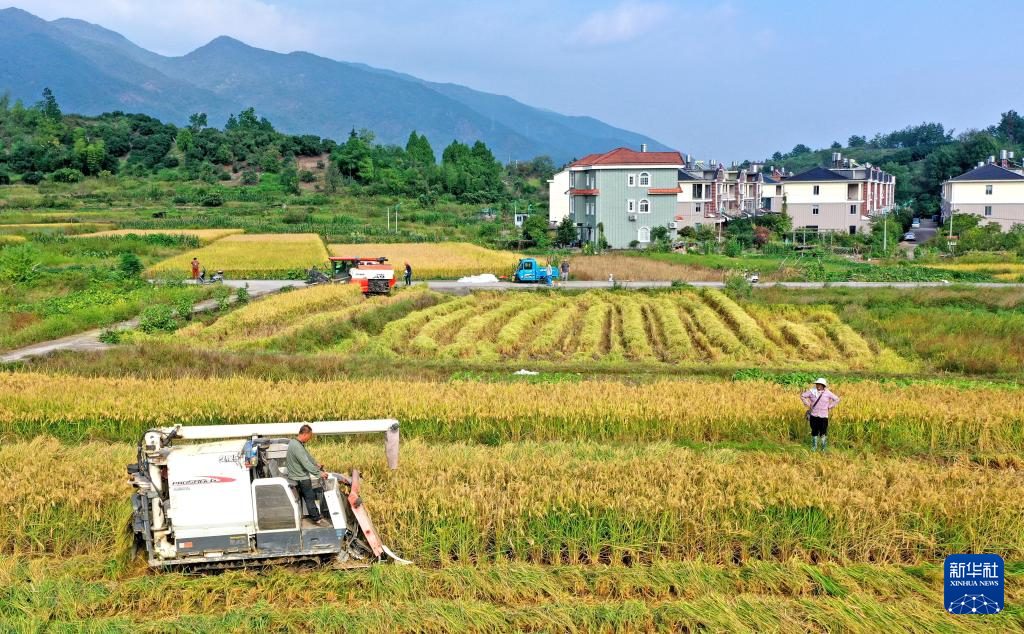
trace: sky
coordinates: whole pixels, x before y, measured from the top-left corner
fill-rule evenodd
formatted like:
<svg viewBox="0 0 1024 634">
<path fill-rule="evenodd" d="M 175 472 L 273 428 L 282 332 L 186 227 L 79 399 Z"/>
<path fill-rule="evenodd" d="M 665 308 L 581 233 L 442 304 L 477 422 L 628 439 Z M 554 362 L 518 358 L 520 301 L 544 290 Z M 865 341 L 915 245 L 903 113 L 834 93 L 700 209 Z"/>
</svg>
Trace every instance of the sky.
<svg viewBox="0 0 1024 634">
<path fill-rule="evenodd" d="M 255 46 L 281 52 L 303 50 L 339 60 L 357 62 L 509 96 L 528 104 L 566 114 L 587 115 L 649 136 L 694 157 L 724 161 L 763 158 L 801 143 L 820 148 L 858 133 L 869 136 L 925 121 L 937 121 L 958 131 L 991 125 L 1008 109 L 1024 110 L 1024 47 L 1016 37 L 1024 20 L 1024 1 L 984 3 L 940 0 L 892 0 L 888 2 L 841 2 L 829 0 L 777 0 L 770 2 L 731 0 L 290 0 L 20 0 L 16 5 L 46 19 L 77 17 L 115 30 L 141 46 L 165 55 L 182 55 L 223 34 Z"/>
</svg>

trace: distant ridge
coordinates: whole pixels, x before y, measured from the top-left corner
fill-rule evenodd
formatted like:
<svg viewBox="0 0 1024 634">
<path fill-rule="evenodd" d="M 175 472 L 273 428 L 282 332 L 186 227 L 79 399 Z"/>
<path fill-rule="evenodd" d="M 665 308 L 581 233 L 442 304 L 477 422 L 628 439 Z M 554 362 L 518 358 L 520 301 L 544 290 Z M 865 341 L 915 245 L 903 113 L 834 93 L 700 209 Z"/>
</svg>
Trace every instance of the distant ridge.
<svg viewBox="0 0 1024 634">
<path fill-rule="evenodd" d="M 145 50 L 114 31 L 80 20 L 64 18 L 48 22 L 18 8 L 0 10 L 0 89 L 29 104 L 38 100 L 43 87 L 51 87 L 64 111 L 90 115 L 116 110 L 144 113 L 182 125 L 193 112 L 207 112 L 211 125 L 222 125 L 230 114 L 251 106 L 285 132 L 314 134 L 342 140 L 353 127 L 373 129 L 379 142 L 403 145 L 413 129 L 425 134 L 438 151 L 454 139 L 467 142 L 483 139 L 499 159 L 529 159 L 546 153 L 558 163 L 621 146 L 636 147 L 645 142 L 653 150 L 670 149 L 653 139 L 583 116 L 568 116 L 523 104 L 509 97 L 481 92 L 456 84 L 428 82 L 408 75 L 355 63 L 340 62 L 305 52 L 279 53 L 253 47 L 224 35 L 181 57 L 167 57 Z"/>
</svg>

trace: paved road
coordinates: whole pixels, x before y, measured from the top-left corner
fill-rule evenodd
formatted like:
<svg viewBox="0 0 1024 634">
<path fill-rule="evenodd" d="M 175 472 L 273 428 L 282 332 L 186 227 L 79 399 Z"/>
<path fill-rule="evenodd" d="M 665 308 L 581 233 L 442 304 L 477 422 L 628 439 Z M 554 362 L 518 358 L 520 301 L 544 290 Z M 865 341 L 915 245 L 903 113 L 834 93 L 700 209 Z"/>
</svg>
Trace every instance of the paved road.
<svg viewBox="0 0 1024 634">
<path fill-rule="evenodd" d="M 42 342 L 0 354 L 0 362 L 14 362 L 33 357 L 43 356 L 58 351 L 84 351 L 103 350 L 113 347 L 100 341 L 99 337 L 104 330 L 127 330 L 138 326 L 138 318 L 114 324 L 106 328 L 90 330 L 54 340 Z M 227 280 L 225 285 L 235 288 L 243 287 L 248 284 L 250 296 L 254 298 L 278 291 L 288 286 L 299 287 L 305 286 L 305 282 L 282 280 Z M 201 312 L 214 309 L 217 305 L 216 300 L 207 300 L 195 304 L 194 312 Z"/>
<path fill-rule="evenodd" d="M 794 289 L 811 289 L 829 287 L 864 288 L 916 288 L 949 286 L 949 282 L 774 282 L 757 284 L 757 287 L 775 286 Z M 427 286 L 434 291 L 463 294 L 476 290 L 542 290 L 550 287 L 540 284 L 519 284 L 508 282 L 489 283 L 483 284 L 461 283 L 453 281 L 426 281 Z M 557 284 L 554 288 L 573 289 L 614 289 L 615 284 L 605 281 L 570 281 Z M 620 281 L 617 287 L 634 289 L 651 288 L 664 288 L 671 287 L 672 283 L 668 281 Z M 976 287 L 1020 287 L 1024 285 L 1013 283 L 958 283 Z M 722 282 L 689 282 L 688 284 L 695 287 L 722 288 L 726 285 Z"/>
<path fill-rule="evenodd" d="M 921 219 L 921 226 L 916 229 L 911 229 L 915 234 L 915 242 L 909 242 L 901 241 L 898 247 L 907 252 L 908 257 L 912 259 L 914 256 L 914 251 L 917 245 L 925 243 L 935 235 L 938 229 L 937 223 L 930 219 Z"/>
</svg>

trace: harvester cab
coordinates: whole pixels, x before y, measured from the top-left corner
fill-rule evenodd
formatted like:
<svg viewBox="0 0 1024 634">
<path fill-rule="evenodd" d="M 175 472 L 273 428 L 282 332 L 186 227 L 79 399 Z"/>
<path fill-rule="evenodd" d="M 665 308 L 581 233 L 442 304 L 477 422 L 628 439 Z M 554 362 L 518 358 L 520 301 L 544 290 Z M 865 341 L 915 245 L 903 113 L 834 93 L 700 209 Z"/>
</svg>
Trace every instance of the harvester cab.
<svg viewBox="0 0 1024 634">
<path fill-rule="evenodd" d="M 363 293 L 367 295 L 374 294 L 389 294 L 395 283 L 394 271 L 387 263 L 387 258 L 330 257 L 327 272 L 321 272 L 315 268 L 310 270 L 307 275 L 309 284 L 324 283 L 348 283 L 359 284 Z"/>
<path fill-rule="evenodd" d="M 329 513 L 320 526 L 304 516 L 302 502 L 284 464 L 289 438 L 297 433 L 302 423 L 251 424 L 165 427 L 147 430 L 138 446 L 137 463 L 127 466 L 132 487 L 132 528 L 136 546 L 145 550 L 149 565 L 156 568 L 217 569 L 277 563 L 307 562 L 330 563 L 341 568 L 362 567 L 377 562 L 407 563 L 383 544 L 360 496 L 361 475 L 355 470 L 350 474 L 331 473 L 323 482 L 321 505 L 325 500 Z M 326 421 L 309 423 L 316 435 L 385 433 L 385 456 L 391 469 L 398 468 L 399 424 L 393 419 L 350 421 Z"/>
</svg>

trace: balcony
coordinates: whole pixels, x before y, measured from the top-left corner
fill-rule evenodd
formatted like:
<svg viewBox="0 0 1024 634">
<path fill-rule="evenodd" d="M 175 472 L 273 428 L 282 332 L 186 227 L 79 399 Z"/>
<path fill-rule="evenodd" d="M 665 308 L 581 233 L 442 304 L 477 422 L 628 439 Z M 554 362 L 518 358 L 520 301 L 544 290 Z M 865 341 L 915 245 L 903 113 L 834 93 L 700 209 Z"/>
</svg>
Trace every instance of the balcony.
<svg viewBox="0 0 1024 634">
<path fill-rule="evenodd" d="M 598 189 L 583 189 L 573 188 L 569 190 L 569 196 L 596 196 L 600 193 Z"/>
</svg>

